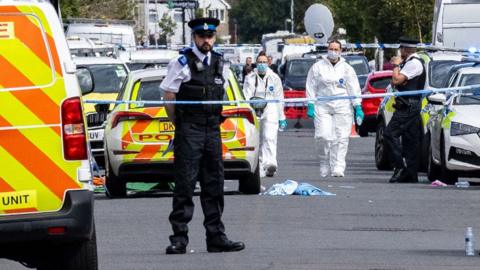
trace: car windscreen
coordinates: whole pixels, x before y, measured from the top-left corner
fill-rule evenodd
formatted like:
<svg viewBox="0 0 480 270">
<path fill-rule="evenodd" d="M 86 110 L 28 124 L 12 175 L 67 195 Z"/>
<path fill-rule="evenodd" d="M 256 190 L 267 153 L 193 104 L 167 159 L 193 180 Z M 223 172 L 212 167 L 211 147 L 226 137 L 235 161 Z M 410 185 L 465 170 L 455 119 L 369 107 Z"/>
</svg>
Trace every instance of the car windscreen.
<svg viewBox="0 0 480 270">
<path fill-rule="evenodd" d="M 448 74 L 452 66 L 456 65 L 456 64 L 460 63 L 459 61 L 451 60 L 434 60 L 436 61 L 431 61 L 429 65 L 429 78 L 430 86 L 434 87 L 435 88 L 440 88 L 445 86 L 446 82 L 448 82 L 449 78 L 448 79 Z"/>
<path fill-rule="evenodd" d="M 370 71 L 368 65 L 368 64 L 363 57 L 345 57 L 346 62 L 351 65 L 354 69 L 357 76 L 360 75 L 364 75 L 370 73 Z"/>
<path fill-rule="evenodd" d="M 296 77 L 304 77 L 306 78 L 311 67 L 315 62 L 314 60 L 291 60 L 293 61 L 289 61 L 287 68 L 287 73 L 286 71 L 287 76 Z"/>
<path fill-rule="evenodd" d="M 162 80 L 153 80 L 155 81 L 151 81 L 141 82 L 141 83 L 136 96 L 136 101 L 151 101 L 153 102 L 158 101 L 162 101 L 164 98 L 164 92 L 160 87 Z M 158 104 L 145 104 L 142 106 L 135 106 L 138 107 L 156 107 L 161 106 Z M 227 92 L 226 90 L 224 96 L 223 100 L 228 100 Z"/>
<path fill-rule="evenodd" d="M 92 71 L 94 82 L 95 87 L 94 88 L 94 93 L 118 93 L 122 86 L 127 76 L 127 71 L 122 64 L 100 64 L 96 65 L 90 65 L 86 66 Z"/>
<path fill-rule="evenodd" d="M 386 89 L 386 88 L 391 82 L 392 78 L 390 77 L 383 77 L 385 78 L 372 79 L 370 82 L 370 86 L 377 89 Z"/>
</svg>

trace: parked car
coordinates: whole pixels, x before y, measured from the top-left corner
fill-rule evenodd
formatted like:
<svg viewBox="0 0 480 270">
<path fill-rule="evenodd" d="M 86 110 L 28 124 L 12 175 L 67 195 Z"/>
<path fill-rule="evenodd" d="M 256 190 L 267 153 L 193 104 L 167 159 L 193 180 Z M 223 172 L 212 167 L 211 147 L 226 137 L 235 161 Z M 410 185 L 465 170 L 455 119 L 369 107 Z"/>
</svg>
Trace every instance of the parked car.
<svg viewBox="0 0 480 270">
<path fill-rule="evenodd" d="M 365 115 L 364 121 L 361 126 L 357 126 L 357 130 L 358 134 L 362 137 L 368 136 L 368 132 L 374 132 L 376 129 L 377 117 L 378 109 L 383 98 L 371 98 L 367 99 L 362 99 L 362 109 Z M 392 77 L 392 71 L 388 70 L 389 71 L 382 71 L 371 73 L 366 80 L 365 85 L 362 90 L 362 94 L 380 94 L 386 92 L 386 88 L 390 85 Z"/>
<path fill-rule="evenodd" d="M 105 146 L 106 182 L 107 195 L 111 197 L 124 197 L 126 193 L 126 183 L 139 181 L 144 182 L 172 181 L 175 169 L 173 164 L 174 156 L 173 149 L 174 131 L 175 127 L 168 119 L 164 106 L 139 103 L 135 104 L 118 104 L 109 115 L 107 119 L 104 138 Z M 221 126 L 221 132 L 225 173 L 225 177 L 229 179 L 239 179 L 239 191 L 249 194 L 256 194 L 260 192 L 259 158 L 259 123 L 252 108 L 246 103 L 233 104 L 224 105 L 222 115 L 226 119 Z M 121 101 L 158 101 L 163 99 L 163 92 L 159 86 L 167 72 L 163 74 L 156 70 L 132 71 L 119 97 Z M 224 100 L 234 101 L 244 99 L 242 92 L 239 88 L 233 72 L 229 71 L 228 84 Z"/>
<path fill-rule="evenodd" d="M 429 180 L 433 181 L 439 179 L 448 184 L 454 184 L 458 179 L 459 175 L 463 176 L 480 177 L 480 117 L 480 92 L 474 93 L 461 93 L 453 94 L 447 99 L 445 95 L 441 93 L 436 94 L 428 97 L 429 102 L 436 105 L 441 105 L 441 109 L 430 113 L 430 120 L 428 126 L 429 143 L 427 174 Z M 476 75 L 470 74 L 466 75 L 463 82 L 467 82 L 470 78 L 475 78 L 475 85 L 480 81 L 480 72 L 477 71 Z"/>
<path fill-rule="evenodd" d="M 142 69 L 153 68 L 167 68 L 169 61 L 178 56 L 178 51 L 162 49 L 141 49 L 143 50 L 132 51 L 129 53 L 129 57 L 125 60 L 130 71 Z"/>
<path fill-rule="evenodd" d="M 83 96 L 83 100 L 116 100 L 119 92 L 123 85 L 128 74 L 129 70 L 123 61 L 110 57 L 74 57 L 73 59 L 78 69 L 84 68 L 89 70 L 90 74 L 82 73 L 76 73 L 79 81 L 85 80 L 85 75 L 89 76 L 93 76 L 94 87 L 94 91 Z M 104 106 L 105 105 L 84 104 L 89 136 L 90 147 L 95 160 L 99 166 L 103 167 L 104 163 L 104 150 L 103 146 L 104 126 L 108 111 L 108 105 Z"/>
<path fill-rule="evenodd" d="M 284 93 L 284 98 L 306 98 L 306 81 L 308 73 L 311 67 L 318 59 L 310 57 L 292 56 L 294 57 L 287 57 L 285 64 L 280 67 L 280 72 L 283 83 Z M 306 106 L 302 103 L 297 104 L 291 103 L 286 103 L 284 107 L 285 115 L 287 119 L 296 119 L 307 118 L 306 113 Z"/>
<path fill-rule="evenodd" d="M 424 61 L 427 74 L 426 81 L 424 89 L 437 89 L 445 86 L 445 81 L 448 81 L 448 75 L 451 69 L 456 65 L 464 63 L 465 57 L 463 53 L 457 52 L 440 51 L 436 52 L 420 52 L 419 55 Z M 394 98 L 388 97 L 381 102 L 377 116 L 377 122 L 375 146 L 375 160 L 377 169 L 382 170 L 390 170 L 392 166 L 389 149 L 385 144 L 383 136 L 384 131 L 390 120 L 395 110 L 393 107 L 394 102 Z M 420 145 L 418 149 L 419 161 L 419 167 L 421 171 L 426 171 L 428 159 L 428 147 L 427 124 L 430 116 L 428 112 L 425 108 L 428 104 L 426 97 L 422 101 L 422 110 L 420 115 L 421 119 L 419 128 L 423 135 L 420 139 Z M 389 86 L 385 91 L 390 92 L 394 90 Z"/>
<path fill-rule="evenodd" d="M 343 58 L 345 58 L 346 62 L 352 66 L 356 73 L 360 86 L 361 90 L 364 87 L 366 80 L 371 71 L 367 58 L 363 55 L 359 54 L 349 54 L 347 53 L 342 55 Z"/>
</svg>

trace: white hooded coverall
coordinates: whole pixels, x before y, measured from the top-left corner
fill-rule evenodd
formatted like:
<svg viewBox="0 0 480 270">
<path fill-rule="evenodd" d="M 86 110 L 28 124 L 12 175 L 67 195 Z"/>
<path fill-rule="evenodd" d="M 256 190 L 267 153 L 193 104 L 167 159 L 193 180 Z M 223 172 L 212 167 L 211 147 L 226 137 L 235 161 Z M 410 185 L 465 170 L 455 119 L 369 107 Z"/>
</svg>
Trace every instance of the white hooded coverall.
<svg viewBox="0 0 480 270">
<path fill-rule="evenodd" d="M 260 176 L 265 177 L 265 170 L 270 166 L 277 168 L 277 139 L 279 124 L 279 120 L 285 120 L 284 109 L 284 105 L 281 103 L 268 103 L 260 119 L 260 153 L 259 157 L 260 167 Z M 243 90 L 246 101 L 255 96 L 267 99 L 284 99 L 282 82 L 278 75 L 268 68 L 263 79 L 258 75 L 258 71 L 256 69 L 245 77 L 244 81 Z"/>
<path fill-rule="evenodd" d="M 339 99 L 341 100 L 323 101 L 316 102 L 314 123 L 315 129 L 315 143 L 318 156 L 320 163 L 320 176 L 325 177 L 331 173 L 335 176 L 343 176 L 345 170 L 346 164 L 345 160 L 353 121 L 353 106 L 361 105 L 361 99 Z M 360 95 L 361 91 L 357 76 L 354 70 L 341 56 L 339 60 L 334 66 L 328 59 L 323 58 L 313 65 L 308 74 L 306 86 L 306 97 L 310 99 L 316 98 L 322 96 L 337 96 Z"/>
</svg>

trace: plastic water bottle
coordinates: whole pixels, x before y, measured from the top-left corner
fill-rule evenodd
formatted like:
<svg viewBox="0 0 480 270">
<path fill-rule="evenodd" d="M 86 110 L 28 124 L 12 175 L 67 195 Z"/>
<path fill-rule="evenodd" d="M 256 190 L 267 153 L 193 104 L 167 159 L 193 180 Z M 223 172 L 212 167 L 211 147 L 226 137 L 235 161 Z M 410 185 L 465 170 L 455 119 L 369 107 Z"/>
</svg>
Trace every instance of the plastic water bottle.
<svg viewBox="0 0 480 270">
<path fill-rule="evenodd" d="M 356 122 L 358 126 L 361 126 L 363 121 L 361 117 L 356 117 Z"/>
<path fill-rule="evenodd" d="M 467 227 L 467 229 L 465 235 L 465 248 L 466 256 L 473 256 L 475 255 L 474 244 L 474 240 L 473 231 L 472 227 Z"/>
<path fill-rule="evenodd" d="M 459 181 L 455 183 L 455 186 L 458 188 L 469 188 L 470 185 L 468 181 Z"/>
</svg>

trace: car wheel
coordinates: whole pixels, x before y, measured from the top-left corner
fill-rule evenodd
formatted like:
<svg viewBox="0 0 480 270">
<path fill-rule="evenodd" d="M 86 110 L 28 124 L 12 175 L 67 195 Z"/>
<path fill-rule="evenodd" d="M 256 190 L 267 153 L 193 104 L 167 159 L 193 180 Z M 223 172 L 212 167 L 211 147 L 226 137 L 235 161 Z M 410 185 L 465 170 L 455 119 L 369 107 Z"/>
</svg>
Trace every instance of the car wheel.
<svg viewBox="0 0 480 270">
<path fill-rule="evenodd" d="M 258 164 L 256 169 L 254 173 L 248 173 L 250 174 L 239 179 L 239 191 L 244 194 L 250 194 L 255 195 L 260 193 L 261 182 L 260 179 L 260 164 Z"/>
<path fill-rule="evenodd" d="M 375 160 L 376 166 L 378 170 L 391 170 L 392 168 L 392 164 L 390 158 L 390 153 L 387 145 L 384 139 L 384 132 L 385 128 L 386 128 L 383 120 L 379 120 L 376 131 L 375 150 Z"/>
<path fill-rule="evenodd" d="M 449 185 L 454 185 L 458 180 L 458 175 L 453 171 L 449 170 L 446 166 L 445 144 L 444 136 L 442 132 L 441 139 L 440 151 L 441 159 L 441 175 L 440 177 L 442 181 Z"/>
<path fill-rule="evenodd" d="M 434 163 L 432 151 L 432 148 L 430 142 L 430 137 L 428 137 L 428 141 L 425 142 L 428 143 L 428 151 L 427 170 L 427 176 L 430 182 L 431 181 L 432 182 L 439 179 L 441 175 L 441 166 L 438 165 Z"/>
<path fill-rule="evenodd" d="M 76 243 L 70 243 L 65 246 L 52 248 L 55 250 L 50 250 L 49 254 L 45 254 L 43 260 L 36 269 L 41 270 L 97 270 L 98 268 L 97 246 L 96 239 L 96 233 L 94 229 L 91 239 Z"/>
<path fill-rule="evenodd" d="M 126 197 L 127 193 L 126 182 L 122 179 L 120 177 L 116 176 L 107 157 L 105 162 L 106 164 L 105 185 L 105 192 L 107 197 L 112 198 L 121 198 Z"/>
<path fill-rule="evenodd" d="M 366 123 L 364 123 L 360 126 L 356 125 L 357 129 L 357 133 L 358 133 L 360 137 L 368 137 L 368 128 Z"/>
</svg>

